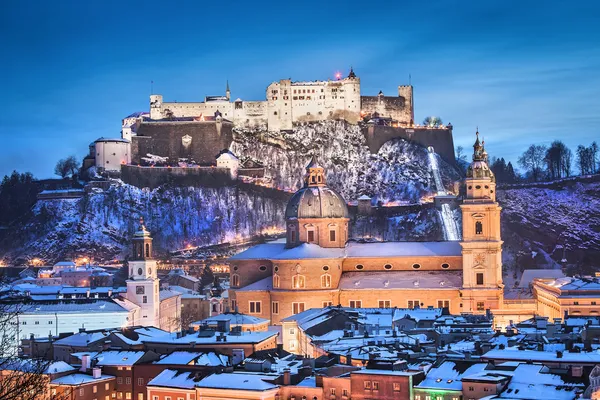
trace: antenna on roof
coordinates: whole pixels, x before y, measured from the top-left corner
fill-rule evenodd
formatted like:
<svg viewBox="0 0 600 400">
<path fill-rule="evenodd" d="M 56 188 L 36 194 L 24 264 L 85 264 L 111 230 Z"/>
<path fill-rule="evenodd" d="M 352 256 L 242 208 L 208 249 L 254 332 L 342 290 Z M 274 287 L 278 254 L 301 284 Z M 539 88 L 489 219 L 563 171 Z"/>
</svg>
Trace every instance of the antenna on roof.
<svg viewBox="0 0 600 400">
<path fill-rule="evenodd" d="M 154 84 L 153 80 L 151 80 L 151 96 L 153 93 L 153 84 Z"/>
</svg>

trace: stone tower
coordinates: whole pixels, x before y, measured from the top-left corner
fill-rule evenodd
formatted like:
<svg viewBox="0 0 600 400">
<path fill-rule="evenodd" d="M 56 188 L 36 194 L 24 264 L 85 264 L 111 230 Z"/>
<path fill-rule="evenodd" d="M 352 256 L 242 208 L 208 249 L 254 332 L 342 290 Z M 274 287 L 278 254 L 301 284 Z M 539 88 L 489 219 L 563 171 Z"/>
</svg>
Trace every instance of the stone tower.
<svg viewBox="0 0 600 400">
<path fill-rule="evenodd" d="M 132 241 L 132 257 L 129 263 L 129 278 L 127 281 L 127 287 L 126 298 L 141 307 L 139 314 L 134 316 L 134 325 L 149 326 L 160 327 L 159 309 L 160 305 L 159 294 L 159 280 L 157 276 L 156 260 L 152 258 L 152 238 L 149 231 L 145 228 L 144 223 L 141 217 L 138 231 L 134 235 Z"/>
<path fill-rule="evenodd" d="M 496 201 L 496 187 L 495 178 L 487 162 L 487 154 L 484 148 L 484 144 L 479 139 L 479 132 L 476 132 L 476 140 L 474 146 L 473 160 L 467 170 L 467 176 L 465 180 L 466 194 L 462 207 L 463 239 L 461 243 L 463 258 L 463 279 L 462 300 L 464 312 L 483 313 L 488 309 L 497 309 L 501 307 L 503 296 L 502 269 L 502 243 L 500 229 L 500 214 L 501 208 Z"/>
</svg>

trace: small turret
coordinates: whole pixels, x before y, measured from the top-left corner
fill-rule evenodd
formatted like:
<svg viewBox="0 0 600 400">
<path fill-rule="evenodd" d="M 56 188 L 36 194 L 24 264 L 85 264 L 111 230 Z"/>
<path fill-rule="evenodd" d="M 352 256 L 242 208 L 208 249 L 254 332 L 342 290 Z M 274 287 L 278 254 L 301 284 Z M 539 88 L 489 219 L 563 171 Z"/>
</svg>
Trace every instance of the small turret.
<svg viewBox="0 0 600 400">
<path fill-rule="evenodd" d="M 227 79 L 226 88 L 226 98 L 229 102 L 230 98 L 230 89 L 229 84 Z"/>
<path fill-rule="evenodd" d="M 326 181 L 324 168 L 320 166 L 316 160 L 315 156 L 313 156 L 310 162 L 306 168 L 306 173 L 304 179 L 305 187 L 322 186 L 326 186 Z"/>
<path fill-rule="evenodd" d="M 356 79 L 356 75 L 353 70 L 352 66 L 351 65 L 350 71 L 348 77 L 350 79 Z"/>
</svg>

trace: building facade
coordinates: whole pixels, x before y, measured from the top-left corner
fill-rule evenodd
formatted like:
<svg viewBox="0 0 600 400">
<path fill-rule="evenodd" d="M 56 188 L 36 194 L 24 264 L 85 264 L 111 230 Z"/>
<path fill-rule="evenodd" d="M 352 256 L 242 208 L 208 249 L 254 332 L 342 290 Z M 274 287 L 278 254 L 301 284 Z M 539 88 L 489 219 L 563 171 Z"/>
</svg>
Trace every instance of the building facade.
<svg viewBox="0 0 600 400">
<path fill-rule="evenodd" d="M 461 206 L 463 217 L 463 240 L 440 242 L 400 242 L 362 243 L 348 242 L 348 212 L 345 200 L 333 190 L 327 187 L 324 169 L 313 160 L 306 168 L 304 187 L 293 195 L 286 208 L 286 240 L 258 245 L 230 258 L 230 299 L 233 307 L 244 313 L 267 319 L 278 325 L 282 319 L 310 308 L 320 308 L 333 305 L 356 308 L 366 307 L 393 308 L 447 308 L 453 314 L 467 313 L 484 314 L 486 310 L 502 308 L 503 290 L 501 265 L 500 208 L 495 199 L 495 179 L 487 163 L 487 155 L 477 133 L 473 157 L 465 182 L 466 195 Z"/>
</svg>

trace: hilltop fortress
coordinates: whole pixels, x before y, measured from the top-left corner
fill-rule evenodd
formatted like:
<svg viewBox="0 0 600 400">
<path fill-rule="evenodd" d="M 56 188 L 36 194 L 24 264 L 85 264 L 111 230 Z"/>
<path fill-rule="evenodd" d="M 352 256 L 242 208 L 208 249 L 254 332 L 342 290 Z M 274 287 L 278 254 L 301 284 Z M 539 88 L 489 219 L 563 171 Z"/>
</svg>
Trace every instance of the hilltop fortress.
<svg viewBox="0 0 600 400">
<path fill-rule="evenodd" d="M 386 118 L 399 126 L 412 126 L 414 121 L 413 92 L 412 86 L 398 86 L 398 97 L 384 96 L 382 92 L 375 96 L 361 96 L 359 79 L 352 69 L 345 79 L 338 75 L 337 80 L 295 82 L 285 79 L 270 84 L 266 91 L 266 101 L 244 101 L 239 98 L 231 102 L 231 93 L 228 83 L 224 96 L 206 96 L 203 102 L 164 102 L 161 94 L 150 95 L 150 119 L 155 120 L 170 118 L 213 116 L 218 112 L 224 119 L 232 121 L 235 127 L 252 126 L 267 126 L 269 131 L 291 130 L 295 123 L 321 121 L 331 119 L 343 119 L 351 123 L 355 123 L 364 118 L 373 116 Z"/>
</svg>

